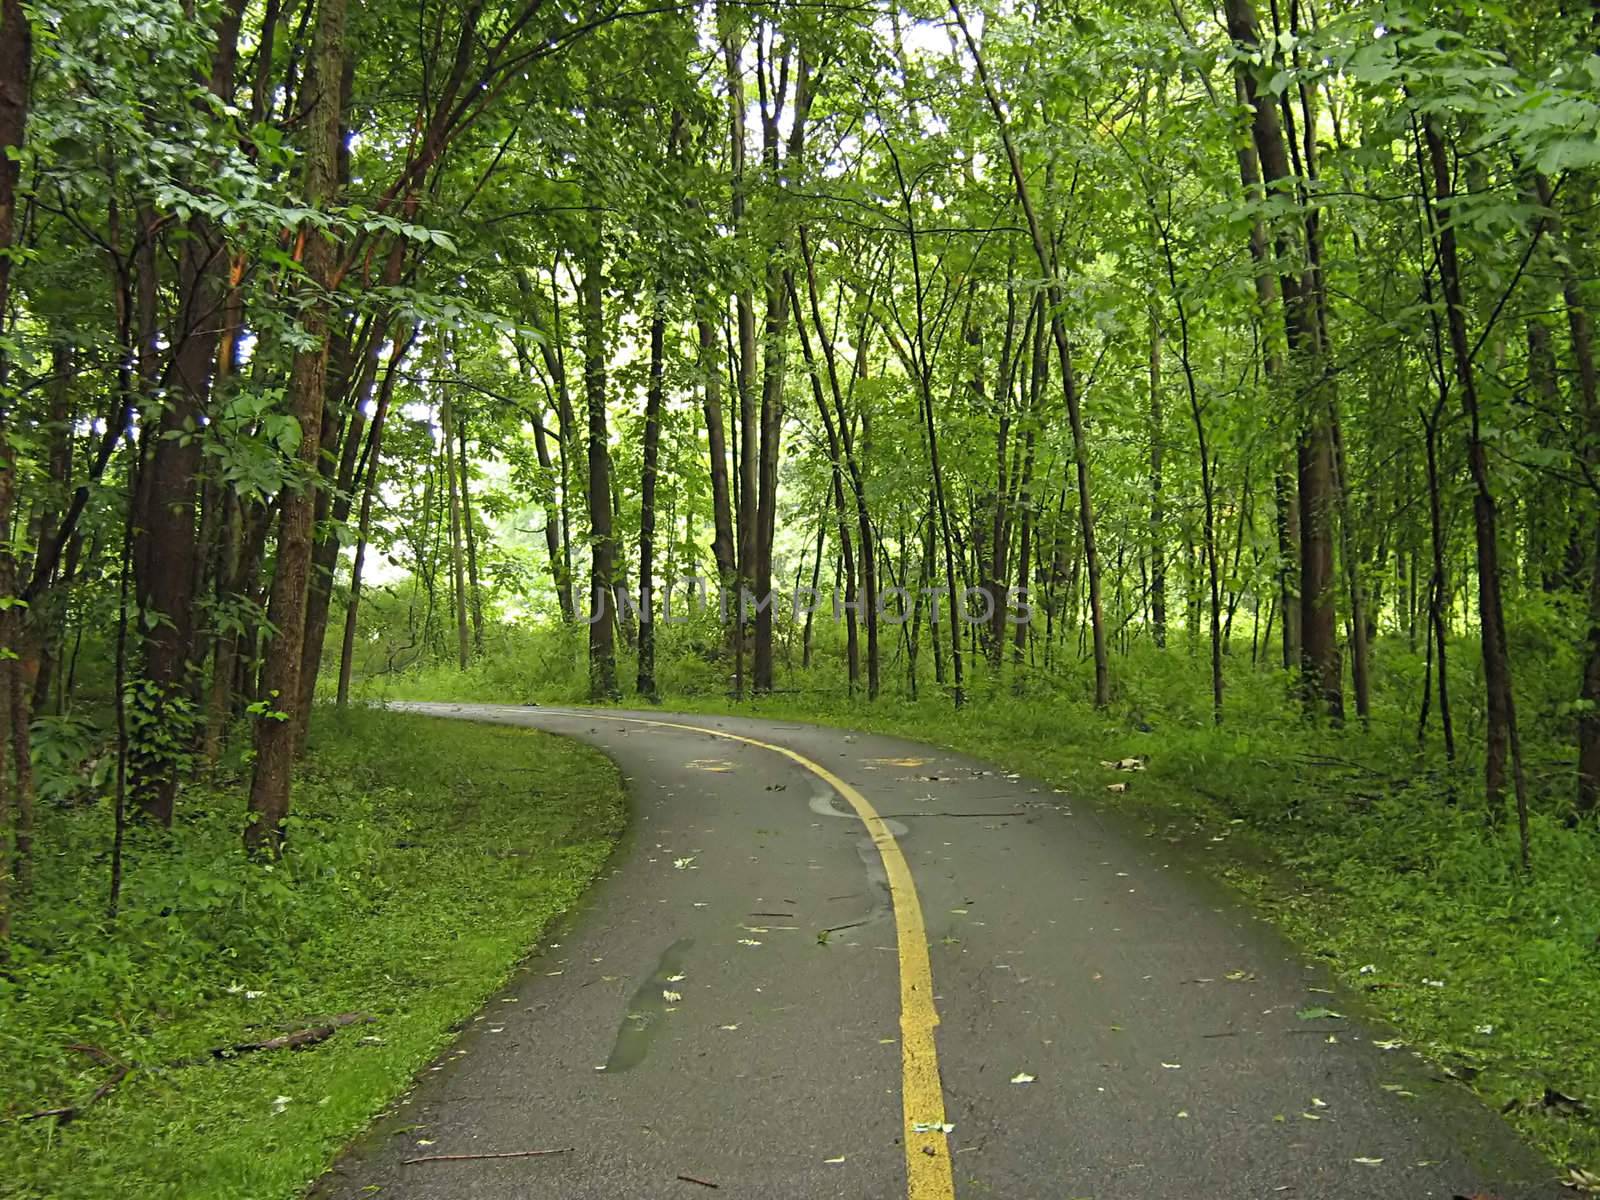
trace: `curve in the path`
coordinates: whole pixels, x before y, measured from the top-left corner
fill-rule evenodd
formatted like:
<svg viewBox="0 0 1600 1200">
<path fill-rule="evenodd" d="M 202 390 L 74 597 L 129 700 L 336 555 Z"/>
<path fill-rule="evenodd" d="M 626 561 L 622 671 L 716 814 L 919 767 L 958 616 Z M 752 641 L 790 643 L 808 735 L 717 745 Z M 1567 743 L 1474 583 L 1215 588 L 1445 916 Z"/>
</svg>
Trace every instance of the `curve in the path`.
<svg viewBox="0 0 1600 1200">
<path fill-rule="evenodd" d="M 413 712 L 533 726 L 593 742 L 619 763 L 634 796 L 635 824 L 606 877 L 503 995 L 497 996 L 395 1114 L 338 1164 L 318 1192 L 343 1198 L 625 1200 L 714 1194 L 776 1200 L 1164 1199 L 1176 1196 L 1414 1200 L 1481 1194 L 1515 1200 L 1558 1195 L 1550 1174 L 1491 1112 L 1356 1019 L 1325 977 L 1208 877 L 1203 862 L 1084 802 L 962 756 L 896 739 L 755 719 L 465 704 L 410 705 Z M 501 1154 L 555 1148 L 559 1155 L 406 1163 L 427 1156 Z"/>
</svg>

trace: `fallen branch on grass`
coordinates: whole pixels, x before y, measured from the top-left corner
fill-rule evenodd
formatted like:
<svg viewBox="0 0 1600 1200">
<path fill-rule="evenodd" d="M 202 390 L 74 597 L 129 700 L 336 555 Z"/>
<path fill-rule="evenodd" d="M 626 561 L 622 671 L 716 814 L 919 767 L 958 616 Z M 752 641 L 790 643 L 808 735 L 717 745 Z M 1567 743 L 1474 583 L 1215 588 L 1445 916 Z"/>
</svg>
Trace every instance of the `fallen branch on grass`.
<svg viewBox="0 0 1600 1200">
<path fill-rule="evenodd" d="M 352 1024 L 369 1022 L 373 1019 L 365 1012 L 351 1012 L 334 1016 L 322 1025 L 303 1029 L 262 1041 L 241 1043 L 213 1048 L 202 1056 L 169 1064 L 174 1066 L 189 1065 L 209 1060 L 227 1060 L 244 1054 L 285 1049 L 298 1050 L 317 1044 L 328 1039 L 339 1029 Z"/>
<path fill-rule="evenodd" d="M 88 1108 L 109 1094 L 134 1068 L 128 1064 L 118 1064 L 109 1078 L 98 1087 L 86 1100 L 79 1104 L 39 1110 L 16 1118 L 20 1124 L 54 1117 L 59 1125 L 64 1125 L 74 1120 Z"/>
</svg>

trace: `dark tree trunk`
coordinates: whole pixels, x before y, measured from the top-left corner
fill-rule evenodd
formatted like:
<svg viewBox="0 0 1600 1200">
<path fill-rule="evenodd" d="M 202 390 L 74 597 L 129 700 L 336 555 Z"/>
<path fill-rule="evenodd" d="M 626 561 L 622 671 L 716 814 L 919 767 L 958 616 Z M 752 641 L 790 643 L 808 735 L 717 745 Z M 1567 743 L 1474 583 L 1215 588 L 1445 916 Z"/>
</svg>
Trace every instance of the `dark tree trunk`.
<svg viewBox="0 0 1600 1200">
<path fill-rule="evenodd" d="M 26 694 L 19 654 L 23 611 L 12 603 L 20 583 L 11 532 L 14 517 L 17 462 L 12 444 L 8 386 L 10 366 L 5 324 L 10 312 L 9 286 L 16 242 L 15 214 L 17 186 L 31 94 L 32 64 L 32 28 L 20 0 L 0 0 L 0 600 L 6 602 L 0 608 L 0 966 L 9 960 L 14 861 L 13 852 L 19 802 L 19 778 L 28 754 L 15 755 L 18 730 L 25 740 L 30 714 L 20 702 Z"/>
<path fill-rule="evenodd" d="M 860 666 L 856 584 L 857 574 L 844 491 L 840 432 L 825 398 L 810 339 L 803 316 L 796 323 L 800 345 L 817 411 L 823 425 L 829 461 L 832 506 L 837 514 L 846 623 L 847 679 L 850 692 L 854 694 L 859 684 Z M 818 544 L 819 563 L 826 520 L 819 527 Z M 862 548 L 862 561 L 865 566 L 872 556 L 871 547 Z M 794 300 L 795 308 L 800 308 L 797 294 Z M 809 665 L 809 649 L 805 659 Z M 789 287 L 795 288 L 791 277 Z"/>
<path fill-rule="evenodd" d="M 262 685 L 271 705 L 293 705 L 283 719 L 271 714 L 258 721 L 245 847 L 252 853 L 281 853 L 296 742 L 295 711 L 299 695 L 308 585 L 312 556 L 316 497 L 310 486 L 318 473 L 321 425 L 326 386 L 331 293 L 336 282 L 335 246 L 318 228 L 305 230 L 304 269 L 312 295 L 301 320 L 307 346 L 295 352 L 288 388 L 290 411 L 302 430 L 298 461 L 303 476 L 299 484 L 287 487 L 282 496 L 276 568 L 267 618 L 275 630 L 267 650 Z M 341 104 L 336 80 L 342 78 L 345 49 L 346 0 L 319 0 L 313 59 L 319 87 L 308 117 L 303 188 L 308 204 L 320 208 L 333 201 L 337 182 Z"/>
<path fill-rule="evenodd" d="M 872 548 L 875 542 L 862 464 L 857 452 L 834 347 L 822 319 L 813 254 L 806 229 L 799 229 L 799 245 L 806 268 L 808 302 L 812 321 L 820 346 L 833 407 L 834 425 L 849 481 L 855 519 L 856 540 L 861 549 L 861 581 L 865 599 L 862 611 L 866 629 L 866 668 L 868 698 L 876 699 L 880 690 L 880 641 L 877 600 L 879 588 L 876 558 Z M 847 528 L 841 527 L 841 551 L 848 563 L 852 559 Z M 858 371 L 860 357 L 866 354 L 865 321 L 857 341 Z M 853 592 L 856 572 L 851 570 L 848 579 Z M 797 315 L 797 327 L 804 327 L 804 312 Z M 853 607 L 848 612 L 852 627 L 856 619 Z"/>
<path fill-rule="evenodd" d="M 618 698 L 613 584 L 615 561 L 606 404 L 606 342 L 603 306 L 603 216 L 597 208 L 592 216 L 581 284 L 588 470 L 586 491 L 592 550 L 589 616 L 589 668 L 591 701 L 606 701 Z"/>
<path fill-rule="evenodd" d="M 397 380 L 399 365 L 416 341 L 419 329 L 414 325 L 405 341 L 396 340 L 378 396 L 367 438 L 366 459 L 358 519 L 357 537 L 344 622 L 336 703 L 342 708 L 347 704 L 352 679 L 355 640 L 358 626 L 365 557 L 370 535 L 373 503 L 380 476 L 383 435 Z"/>
<path fill-rule="evenodd" d="M 570 538 L 570 467 L 575 449 L 575 420 L 571 399 L 570 386 L 561 349 L 560 297 L 554 297 L 549 323 L 545 319 L 531 284 L 521 271 L 515 277 L 534 326 L 551 332 L 539 341 L 539 352 L 551 385 L 558 424 L 559 473 L 549 450 L 548 435 L 540 417 L 534 419 L 535 446 L 540 466 L 553 481 L 559 476 L 559 504 L 553 492 L 545 507 L 546 523 L 545 536 L 552 579 L 563 621 L 571 624 L 576 618 Z M 516 351 L 524 371 L 531 370 L 531 358 L 521 338 L 516 340 Z"/>
<path fill-rule="evenodd" d="M 461 504 L 458 488 L 459 474 L 455 456 L 455 418 L 453 406 L 447 392 L 441 407 L 441 446 L 442 466 L 447 482 L 451 591 L 456 630 L 458 666 L 464 672 L 470 664 L 470 641 L 462 535 Z"/>
<path fill-rule="evenodd" d="M 1485 788 L 1490 814 L 1498 819 L 1503 807 L 1509 754 L 1519 824 L 1522 867 L 1529 868 L 1528 814 L 1501 590 L 1496 502 L 1493 493 L 1466 320 L 1451 203 L 1455 195 L 1450 165 L 1442 138 L 1430 117 L 1421 123 L 1432 182 L 1431 219 L 1455 378 L 1468 428 L 1467 458 L 1474 489 L 1473 509 L 1476 540 L 1480 619 L 1486 694 L 1486 729 Z"/>
<path fill-rule="evenodd" d="M 1309 390 L 1299 436 L 1297 474 L 1300 533 L 1299 628 L 1302 685 L 1307 705 L 1339 719 L 1343 711 L 1342 680 L 1336 622 L 1332 531 L 1334 478 L 1331 413 L 1324 359 L 1327 347 L 1320 300 L 1320 278 L 1315 266 L 1314 213 L 1307 213 L 1299 238 L 1284 230 L 1275 247 L 1288 348 Z M 1252 115 L 1251 137 L 1266 196 L 1285 196 L 1298 201 L 1287 140 L 1271 93 L 1265 95 L 1247 56 L 1261 54 L 1259 30 L 1253 0 L 1225 0 L 1228 32 L 1246 54 L 1236 61 L 1236 84 Z M 1286 619 L 1285 637 L 1292 632 Z"/>
<path fill-rule="evenodd" d="M 1165 520 L 1163 489 L 1164 422 L 1161 390 L 1162 334 L 1158 309 L 1152 302 L 1149 315 L 1150 342 L 1149 351 L 1149 394 L 1150 440 L 1149 471 L 1151 548 L 1150 561 L 1150 604 L 1154 642 L 1158 648 L 1165 648 L 1167 633 L 1166 592 Z"/>
<path fill-rule="evenodd" d="M 189 219 L 179 253 L 177 326 L 173 334 L 172 386 L 156 425 L 135 538 L 135 596 L 143 617 L 142 673 L 147 688 L 140 701 L 145 731 L 131 747 L 130 778 L 133 799 L 152 819 L 170 827 L 181 761 L 188 749 L 194 711 L 183 702 L 191 690 L 199 555 L 196 525 L 196 498 L 202 466 L 201 427 L 206 417 L 228 286 L 228 258 L 218 230 L 201 214 Z M 215 96 L 228 99 L 232 90 L 236 48 L 244 0 L 230 0 L 220 13 L 209 87 Z"/>
<path fill-rule="evenodd" d="M 736 577 L 736 553 L 728 467 L 728 451 L 722 402 L 721 355 L 713 322 L 708 316 L 701 315 L 697 321 L 704 418 L 707 434 L 713 517 L 713 555 L 720 588 L 727 589 L 733 587 Z"/>
<path fill-rule="evenodd" d="M 1588 703 L 1578 719 L 1578 767 L 1575 808 L 1578 817 L 1588 817 L 1600 809 L 1600 523 L 1597 522 L 1588 596 L 1588 625 L 1580 699 Z M 1590 487 L 1600 494 L 1600 387 L 1594 355 L 1592 326 L 1579 272 L 1573 262 L 1574 249 L 1569 245 L 1560 265 L 1571 353 L 1578 378 L 1583 433 L 1582 457 Z M 1555 199 L 1549 181 L 1542 176 L 1536 181 L 1540 202 L 1549 210 Z"/>
<path fill-rule="evenodd" d="M 658 295 L 650 327 L 650 359 L 646 400 L 642 474 L 639 550 L 639 625 L 636 687 L 640 695 L 653 701 L 659 698 L 655 674 L 654 567 L 658 468 L 664 383 L 666 319 L 663 310 L 664 299 Z"/>
</svg>

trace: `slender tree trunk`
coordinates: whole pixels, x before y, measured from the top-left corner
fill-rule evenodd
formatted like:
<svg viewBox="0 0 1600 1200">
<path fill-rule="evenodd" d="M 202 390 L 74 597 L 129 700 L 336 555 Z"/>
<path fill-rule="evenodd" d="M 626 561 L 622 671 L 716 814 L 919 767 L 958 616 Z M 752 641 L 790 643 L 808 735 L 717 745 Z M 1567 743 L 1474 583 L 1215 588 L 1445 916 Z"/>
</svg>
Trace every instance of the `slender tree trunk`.
<svg viewBox="0 0 1600 1200">
<path fill-rule="evenodd" d="M 1465 314 L 1451 204 L 1455 196 L 1451 170 L 1444 143 L 1430 117 L 1421 123 L 1432 177 L 1431 220 L 1455 376 L 1468 428 L 1467 458 L 1474 489 L 1474 510 L 1481 633 L 1487 703 L 1485 777 L 1486 797 L 1491 815 L 1498 818 L 1503 807 L 1508 751 L 1519 820 L 1521 865 L 1530 868 L 1527 802 L 1501 593 L 1497 518 Z"/>
<path fill-rule="evenodd" d="M 1425 422 L 1432 570 L 1428 591 L 1427 636 L 1431 657 L 1436 658 L 1440 720 L 1447 760 L 1453 763 L 1456 755 L 1453 720 L 1449 697 L 1446 644 L 1445 599 L 1447 592 L 1445 538 L 1441 499 L 1441 486 L 1437 462 L 1438 422 L 1443 410 L 1446 395 L 1442 390 L 1432 419 Z M 1427 710 L 1424 704 L 1424 725 Z"/>
<path fill-rule="evenodd" d="M 1025 215 L 1039 265 L 1046 278 L 1051 325 L 1071 431 L 1083 552 L 1088 579 L 1089 607 L 1095 667 L 1095 704 L 1102 709 L 1110 704 L 1110 674 L 1101 596 L 1101 566 L 1097 546 L 1087 441 L 1073 366 L 1071 348 L 1061 314 L 1063 299 L 1054 259 L 1033 203 L 1022 163 L 1013 141 L 1004 109 L 992 83 L 978 45 L 968 29 L 957 0 L 951 0 L 951 10 L 961 30 L 1000 133 L 1015 190 Z"/>
<path fill-rule="evenodd" d="M 365 558 L 370 537 L 373 505 L 380 477 L 383 437 L 401 363 L 417 339 L 419 328 L 415 324 L 403 342 L 397 337 L 378 396 L 368 434 L 365 469 L 358 518 L 357 536 L 343 630 L 337 697 L 338 707 L 347 705 L 352 680 L 355 642 L 358 627 Z"/>
<path fill-rule="evenodd" d="M 32 67 L 32 28 L 20 0 L 0 0 L 0 602 L 0 710 L 0 966 L 9 960 L 16 826 L 27 756 L 14 754 L 13 746 L 26 743 L 29 718 L 20 658 L 16 656 L 21 638 L 22 610 L 11 603 L 20 585 L 10 532 L 14 518 L 16 470 L 8 397 L 10 367 L 5 324 L 11 311 L 9 285 L 17 239 L 15 223 L 16 192 L 31 96 Z"/>
<path fill-rule="evenodd" d="M 1149 350 L 1149 389 L 1150 445 L 1149 472 L 1151 549 L 1150 558 L 1150 603 L 1154 641 L 1157 648 L 1165 648 L 1167 633 L 1166 592 L 1165 520 L 1163 486 L 1164 421 L 1161 389 L 1162 333 L 1158 309 L 1152 301 L 1149 314 L 1150 345 Z"/>
<path fill-rule="evenodd" d="M 559 504 L 553 493 L 546 507 L 546 539 L 552 578 L 564 622 L 572 623 L 576 618 L 571 555 L 570 510 L 572 506 L 570 468 L 576 446 L 575 419 L 568 376 L 562 351 L 561 308 L 559 293 L 555 290 L 556 268 L 552 266 L 552 304 L 548 321 L 526 274 L 518 272 L 516 277 L 520 295 L 535 326 L 552 332 L 539 342 L 539 353 L 553 389 L 553 399 L 558 425 L 559 471 L 555 467 L 548 443 L 548 436 L 541 420 L 534 420 L 536 453 L 542 469 L 559 483 Z M 525 372 L 531 368 L 531 357 L 521 339 L 516 340 L 516 351 Z"/>
<path fill-rule="evenodd" d="M 811 585 L 810 583 L 812 602 L 808 607 L 805 618 L 802 637 L 802 669 L 808 671 L 811 666 L 812 659 L 814 618 L 821 577 L 821 568 L 825 549 L 827 521 L 826 514 L 818 519 Z"/>
<path fill-rule="evenodd" d="M 1322 327 L 1312 214 L 1307 216 L 1299 238 L 1283 230 L 1275 248 L 1288 349 L 1309 389 L 1297 452 L 1298 514 L 1300 527 L 1299 636 L 1303 691 L 1307 705 L 1341 719 L 1343 710 L 1342 681 L 1334 602 L 1332 519 L 1333 471 L 1331 409 L 1325 376 L 1325 331 Z M 1289 161 L 1289 148 L 1273 97 L 1263 94 L 1248 55 L 1260 56 L 1261 42 L 1253 0 L 1225 0 L 1228 31 L 1245 53 L 1236 62 L 1236 84 L 1251 114 L 1251 137 L 1266 197 L 1287 196 L 1299 202 Z M 1303 249 L 1312 262 L 1301 261 Z M 1291 632 L 1286 618 L 1285 636 Z"/>
<path fill-rule="evenodd" d="M 865 600 L 862 610 L 866 635 L 866 666 L 868 699 L 877 699 L 880 688 L 880 641 L 877 599 L 879 590 L 876 557 L 872 550 L 875 540 L 866 490 L 864 470 L 857 452 L 834 346 L 822 318 L 815 268 L 815 257 L 809 242 L 807 230 L 802 226 L 799 231 L 799 245 L 806 268 L 809 309 L 825 364 L 839 449 L 842 449 L 852 497 L 857 541 L 861 549 L 861 579 Z M 858 374 L 861 360 L 866 354 L 865 322 L 855 348 Z M 847 531 L 841 527 L 841 548 L 848 562 L 852 554 L 845 544 L 850 540 Z M 803 329 L 804 313 L 797 315 L 797 327 Z M 849 610 L 851 623 L 856 620 L 853 607 Z M 795 308 L 801 308 L 796 297 Z M 850 576 L 853 589 L 854 572 Z"/>
<path fill-rule="evenodd" d="M 459 474 L 455 456 L 455 419 L 454 408 L 447 390 L 441 406 L 441 465 L 447 481 L 451 594 L 456 631 L 458 665 L 460 670 L 466 671 L 470 662 L 470 642 L 467 598 L 466 594 L 460 499 L 458 489 Z"/>
<path fill-rule="evenodd" d="M 308 584 L 313 546 L 315 495 L 311 488 L 318 471 L 322 410 L 325 402 L 331 293 L 336 281 L 335 245 L 323 231 L 307 227 L 303 263 L 311 296 L 301 319 L 306 344 L 295 352 L 288 388 L 289 409 L 302 431 L 297 460 L 303 477 L 282 494 L 277 563 L 267 618 L 275 631 L 267 651 L 263 685 L 271 705 L 296 704 L 299 694 Z M 308 205 L 321 208 L 332 202 L 336 191 L 341 103 L 336 81 L 341 78 L 345 52 L 346 0 L 319 0 L 313 59 L 318 86 L 307 121 L 304 191 Z M 245 833 L 245 846 L 251 853 L 281 853 L 296 741 L 293 711 L 281 718 L 274 714 L 257 721 L 255 744 L 256 755 L 249 803 L 250 821 Z"/>
<path fill-rule="evenodd" d="M 720 587 L 726 589 L 732 587 L 736 578 L 736 554 L 728 468 L 728 451 L 722 402 L 720 355 L 715 327 L 709 316 L 701 315 L 697 321 L 704 418 L 707 434 L 713 517 L 713 555 Z"/>
<path fill-rule="evenodd" d="M 857 573 L 844 492 L 840 431 L 826 401 L 816 367 L 815 356 L 803 317 L 795 323 L 816 407 L 824 429 L 828 454 L 833 507 L 837 514 L 843 582 L 845 594 L 844 607 L 847 624 L 847 676 L 849 690 L 853 696 L 859 684 L 860 664 L 856 585 Z M 870 544 L 862 547 L 862 563 L 870 574 L 872 553 Z M 819 531 L 819 557 L 821 552 L 822 535 Z M 795 308 L 800 307 L 796 295 Z M 869 612 L 872 597 L 868 596 Z M 795 287 L 791 278 L 788 286 Z"/>
<path fill-rule="evenodd" d="M 607 344 L 603 314 L 604 284 L 603 275 L 604 233 L 602 212 L 597 208 L 593 210 L 581 284 L 588 467 L 587 500 L 592 548 L 589 618 L 589 665 L 591 701 L 605 701 L 619 698 L 615 638 L 614 593 L 615 559 L 606 402 L 607 379 L 606 366 Z"/>
<path fill-rule="evenodd" d="M 664 382 L 666 320 L 663 309 L 664 297 L 658 295 L 650 327 L 650 356 L 644 431 L 639 549 L 639 625 L 637 667 L 637 692 L 652 701 L 658 698 L 655 670 L 654 567 L 658 467 Z"/>
<path fill-rule="evenodd" d="M 1588 702 L 1578 721 L 1578 768 L 1574 811 L 1582 819 L 1600 810 L 1600 522 L 1597 522 L 1588 596 L 1588 628 L 1585 639 L 1585 659 L 1579 699 Z M 1568 245 L 1560 261 L 1563 295 L 1571 352 L 1578 380 L 1583 424 L 1582 457 L 1591 488 L 1600 493 L 1600 387 L 1594 354 L 1592 326 L 1579 272 L 1574 265 L 1575 248 Z M 1540 175 L 1536 183 L 1541 205 L 1553 211 L 1554 193 L 1549 181 Z M 1548 218 L 1558 236 L 1562 231 L 1553 218 Z"/>
<path fill-rule="evenodd" d="M 471 501 L 467 422 L 458 415 L 456 422 L 457 446 L 457 459 L 460 475 L 459 483 L 466 556 L 467 587 L 472 629 L 474 650 L 481 655 L 483 650 L 484 628 L 481 581 L 479 573 L 476 538 Z"/>
<path fill-rule="evenodd" d="M 1370 692 L 1369 673 L 1370 661 L 1368 611 L 1361 575 L 1361 564 L 1353 531 L 1348 492 L 1349 484 L 1340 423 L 1335 419 L 1332 425 L 1336 473 L 1335 482 L 1342 558 L 1344 563 L 1351 615 L 1350 633 L 1352 680 L 1358 718 L 1364 726 L 1370 722 Z"/>
</svg>

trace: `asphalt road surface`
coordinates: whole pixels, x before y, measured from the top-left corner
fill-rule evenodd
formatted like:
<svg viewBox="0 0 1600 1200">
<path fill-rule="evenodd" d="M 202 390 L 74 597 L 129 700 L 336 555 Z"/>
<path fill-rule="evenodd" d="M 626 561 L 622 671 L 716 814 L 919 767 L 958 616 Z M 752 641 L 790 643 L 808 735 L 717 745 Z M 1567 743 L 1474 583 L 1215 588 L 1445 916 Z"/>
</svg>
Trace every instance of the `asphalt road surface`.
<svg viewBox="0 0 1600 1200">
<path fill-rule="evenodd" d="M 407 704 L 411 712 L 530 726 L 593 743 L 621 766 L 635 806 L 632 829 L 600 883 L 392 1114 L 341 1159 L 315 1193 L 344 1200 L 633 1200 L 637 1198 L 1129 1200 L 1244 1197 L 1343 1200 L 1567 1195 L 1494 1114 L 1376 1030 L 1346 1016 L 1332 984 L 1181 852 L 1091 804 L 961 756 L 902 740 L 767 720 L 469 704 Z M 518 1155 L 537 1149 L 549 1155 L 404 1162 L 433 1155 Z"/>
</svg>

